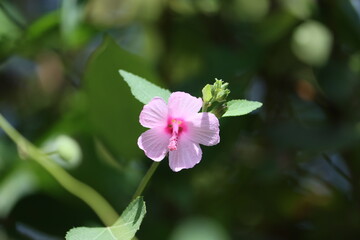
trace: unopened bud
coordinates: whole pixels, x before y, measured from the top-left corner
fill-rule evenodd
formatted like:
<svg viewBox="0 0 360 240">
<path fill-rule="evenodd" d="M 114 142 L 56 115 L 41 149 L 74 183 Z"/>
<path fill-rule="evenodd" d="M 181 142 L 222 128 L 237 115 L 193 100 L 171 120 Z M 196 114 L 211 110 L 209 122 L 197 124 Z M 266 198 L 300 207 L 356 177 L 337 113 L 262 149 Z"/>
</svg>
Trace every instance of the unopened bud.
<svg viewBox="0 0 360 240">
<path fill-rule="evenodd" d="M 215 100 L 218 102 L 225 102 L 228 95 L 229 95 L 230 91 L 231 90 L 226 89 L 224 90 L 219 91 L 217 95 L 216 96 Z"/>
<path fill-rule="evenodd" d="M 68 136 L 64 135 L 60 135 L 55 138 L 50 140 L 46 142 L 43 148 L 44 152 L 49 152 L 51 153 L 49 157 L 64 168 L 73 168 L 78 166 L 81 162 L 82 154 L 81 149 L 78 143 L 73 139 Z"/>
<path fill-rule="evenodd" d="M 211 113 L 213 113 L 217 118 L 221 118 L 226 112 L 228 108 L 227 105 L 227 103 L 221 103 L 223 104 L 219 104 L 214 107 L 211 111 Z"/>
<path fill-rule="evenodd" d="M 207 103 L 205 102 L 210 102 L 212 98 L 212 85 L 208 84 L 202 89 L 202 93 L 203 97 L 202 97 L 204 102 Z"/>
<path fill-rule="evenodd" d="M 213 85 L 208 84 L 202 89 L 203 99 L 203 111 L 205 111 L 213 105 L 214 102 L 222 103 L 226 102 L 226 100 L 229 94 L 230 94 L 230 90 L 228 88 L 228 83 L 221 80 L 215 78 L 215 81 Z M 219 111 L 221 110 L 217 110 L 215 111 Z"/>
<path fill-rule="evenodd" d="M 229 85 L 226 81 L 225 84 L 222 80 L 216 79 L 215 78 L 215 82 L 212 88 L 212 91 L 213 101 L 220 102 L 225 102 L 228 95 L 230 94 L 230 90 L 228 89 L 228 85 Z"/>
<path fill-rule="evenodd" d="M 229 83 L 225 82 L 226 83 L 222 84 L 221 89 L 222 89 L 224 90 L 228 88 Z"/>
</svg>

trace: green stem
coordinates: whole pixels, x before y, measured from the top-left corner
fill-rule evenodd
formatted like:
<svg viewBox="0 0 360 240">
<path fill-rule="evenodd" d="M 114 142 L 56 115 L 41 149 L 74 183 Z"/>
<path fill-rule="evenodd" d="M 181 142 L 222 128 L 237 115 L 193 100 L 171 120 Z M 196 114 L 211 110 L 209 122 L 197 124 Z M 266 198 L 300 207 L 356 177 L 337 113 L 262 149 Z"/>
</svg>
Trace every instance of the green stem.
<svg viewBox="0 0 360 240">
<path fill-rule="evenodd" d="M 49 156 L 57 154 L 58 154 L 60 153 L 56 150 L 57 151 L 45 152 L 44 153 Z"/>
<path fill-rule="evenodd" d="M 141 195 L 148 183 L 160 163 L 161 162 L 153 162 L 151 166 L 148 170 L 143 178 L 140 183 L 134 195 L 133 194 L 133 199 L 134 199 Z"/>
<path fill-rule="evenodd" d="M 211 106 L 214 102 L 212 98 L 211 100 L 210 100 L 207 102 L 203 101 L 203 103 L 202 107 L 201 112 L 207 112 L 208 108 L 211 107 Z"/>
<path fill-rule="evenodd" d="M 207 110 L 207 106 L 205 104 L 207 103 L 203 102 L 205 103 L 203 104 L 201 112 L 206 112 Z"/>
<path fill-rule="evenodd" d="M 48 156 L 36 147 L 26 139 L 10 125 L 4 117 L 0 113 L 0 126 L 5 132 L 18 146 L 29 157 L 33 159 L 43 167 L 68 191 L 82 200 L 95 212 L 105 225 L 110 226 L 117 220 L 119 216 L 116 212 L 106 200 L 98 193 L 94 189 L 87 185 L 81 182 L 73 177 L 62 168 L 51 160 Z"/>
</svg>

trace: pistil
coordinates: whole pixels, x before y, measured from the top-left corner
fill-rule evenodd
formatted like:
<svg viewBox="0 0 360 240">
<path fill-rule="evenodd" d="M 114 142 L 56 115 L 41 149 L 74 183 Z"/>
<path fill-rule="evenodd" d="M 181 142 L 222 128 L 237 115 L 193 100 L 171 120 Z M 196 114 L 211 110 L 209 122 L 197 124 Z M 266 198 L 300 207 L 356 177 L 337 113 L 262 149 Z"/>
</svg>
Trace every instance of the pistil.
<svg viewBox="0 0 360 240">
<path fill-rule="evenodd" d="M 171 151 L 177 150 L 178 141 L 180 126 L 182 123 L 182 121 L 174 119 L 171 122 L 171 128 L 170 128 L 172 136 L 171 137 L 169 141 L 168 149 Z"/>
</svg>

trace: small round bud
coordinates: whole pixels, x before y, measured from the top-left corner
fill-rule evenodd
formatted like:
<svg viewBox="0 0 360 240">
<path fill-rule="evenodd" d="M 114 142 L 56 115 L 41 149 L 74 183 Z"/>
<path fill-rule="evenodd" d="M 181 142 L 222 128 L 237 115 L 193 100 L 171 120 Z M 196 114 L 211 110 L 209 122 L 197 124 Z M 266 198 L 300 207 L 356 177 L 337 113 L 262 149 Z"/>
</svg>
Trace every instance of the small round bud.
<svg viewBox="0 0 360 240">
<path fill-rule="evenodd" d="M 80 147 L 78 143 L 72 138 L 68 136 L 64 135 L 60 135 L 46 142 L 43 148 L 44 151 L 49 153 L 49 157 L 57 163 L 63 167 L 69 169 L 77 167 L 81 162 L 82 156 L 82 152 Z"/>
</svg>

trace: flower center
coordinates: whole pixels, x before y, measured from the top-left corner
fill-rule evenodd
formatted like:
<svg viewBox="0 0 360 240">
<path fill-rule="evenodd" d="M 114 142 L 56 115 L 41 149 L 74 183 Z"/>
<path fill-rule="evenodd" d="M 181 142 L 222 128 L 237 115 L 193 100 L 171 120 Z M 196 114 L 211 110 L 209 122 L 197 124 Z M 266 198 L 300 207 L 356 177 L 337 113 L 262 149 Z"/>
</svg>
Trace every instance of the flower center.
<svg viewBox="0 0 360 240">
<path fill-rule="evenodd" d="M 171 151 L 177 150 L 178 140 L 181 133 L 183 131 L 185 126 L 183 121 L 178 119 L 169 119 L 167 130 L 171 135 L 171 137 L 169 141 L 168 149 Z"/>
</svg>

